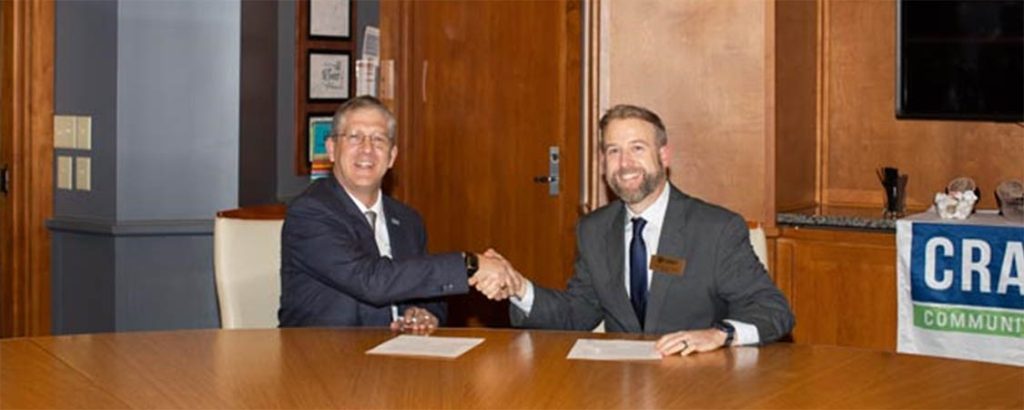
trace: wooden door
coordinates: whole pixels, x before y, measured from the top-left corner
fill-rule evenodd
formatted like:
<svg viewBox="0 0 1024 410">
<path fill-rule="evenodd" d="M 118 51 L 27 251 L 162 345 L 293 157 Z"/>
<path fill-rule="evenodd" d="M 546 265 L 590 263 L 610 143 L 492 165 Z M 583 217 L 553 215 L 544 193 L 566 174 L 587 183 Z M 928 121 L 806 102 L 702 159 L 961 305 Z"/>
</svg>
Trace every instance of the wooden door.
<svg viewBox="0 0 1024 410">
<path fill-rule="evenodd" d="M 458 1 L 403 2 L 382 5 L 385 51 L 395 50 L 398 79 L 394 102 L 399 112 L 399 154 L 393 178 L 393 193 L 424 215 L 431 252 L 497 249 L 525 275 L 540 285 L 562 288 L 570 276 L 575 249 L 574 229 L 580 202 L 581 88 L 581 4 L 577 1 Z M 451 300 L 449 325 L 508 325 L 507 303 L 491 303 L 474 291 L 470 295 Z M 549 174 L 551 147 L 558 148 L 559 194 L 549 195 L 549 185 L 534 180 Z M 398 27 L 387 27 L 393 20 Z"/>
<path fill-rule="evenodd" d="M 41 335 L 50 333 L 50 239 L 44 223 L 52 214 L 52 155 L 54 2 L 45 0 L 0 1 L 0 172 L 6 169 L 6 175 L 0 176 L 0 224 L 0 337 Z"/>
</svg>

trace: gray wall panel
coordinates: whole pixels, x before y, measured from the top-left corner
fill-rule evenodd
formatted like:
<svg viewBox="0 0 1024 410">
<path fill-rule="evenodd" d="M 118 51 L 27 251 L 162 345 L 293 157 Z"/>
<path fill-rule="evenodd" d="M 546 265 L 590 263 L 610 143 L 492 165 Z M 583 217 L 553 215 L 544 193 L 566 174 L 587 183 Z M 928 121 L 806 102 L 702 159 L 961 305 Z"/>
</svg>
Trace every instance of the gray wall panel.
<svg viewBox="0 0 1024 410">
<path fill-rule="evenodd" d="M 52 268 L 55 273 L 51 285 L 53 305 L 53 317 L 52 330 L 54 334 L 108 332 L 115 330 L 115 294 L 114 242 L 112 237 L 95 235 L 60 232 L 54 232 L 51 236 L 51 248 Z"/>
<path fill-rule="evenodd" d="M 119 137 L 117 160 L 118 183 L 117 220 L 170 218 L 175 219 L 210 218 L 217 210 L 236 207 L 238 187 L 239 77 L 240 8 L 238 0 L 206 1 L 185 0 L 181 1 L 123 1 L 119 3 L 117 126 Z"/>
<path fill-rule="evenodd" d="M 117 1 L 60 1 L 55 4 L 55 20 L 54 110 L 56 114 L 92 116 L 92 149 L 88 151 L 69 149 L 55 149 L 55 155 L 87 156 L 91 158 L 91 191 L 54 190 L 54 215 L 92 217 L 110 220 L 115 219 L 116 181 L 116 144 L 117 28 Z M 56 182 L 56 156 L 54 162 L 54 177 Z"/>
<path fill-rule="evenodd" d="M 168 236 L 119 237 L 115 239 L 117 268 L 116 305 L 116 326 L 118 331 L 150 330 L 218 327 L 219 321 L 213 274 L 212 249 L 212 236 Z"/>
<path fill-rule="evenodd" d="M 300 193 L 309 184 L 308 176 L 297 176 L 294 171 L 295 141 L 295 93 L 294 89 L 295 38 L 296 3 L 289 1 L 279 1 L 278 6 L 278 16 L 277 37 L 278 41 L 277 72 L 277 159 L 276 165 L 278 180 L 277 193 L 279 201 L 287 201 Z"/>
<path fill-rule="evenodd" d="M 269 165 L 276 163 L 277 117 L 277 87 L 273 86 L 277 81 L 277 23 L 278 3 L 269 1 L 246 1 L 241 4 L 241 80 L 239 152 L 239 193 L 238 202 L 240 206 L 263 204 L 277 202 L 277 168 Z"/>
</svg>

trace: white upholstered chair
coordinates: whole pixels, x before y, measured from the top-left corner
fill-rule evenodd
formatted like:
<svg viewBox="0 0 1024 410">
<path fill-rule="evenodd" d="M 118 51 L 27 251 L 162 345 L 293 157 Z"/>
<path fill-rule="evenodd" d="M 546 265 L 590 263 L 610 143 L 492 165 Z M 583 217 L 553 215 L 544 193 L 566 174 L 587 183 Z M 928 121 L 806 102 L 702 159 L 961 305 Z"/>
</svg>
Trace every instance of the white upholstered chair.
<svg viewBox="0 0 1024 410">
<path fill-rule="evenodd" d="M 765 266 L 766 270 L 770 270 L 770 266 L 768 262 L 766 233 L 760 223 L 756 222 L 748 222 L 750 242 L 756 255 L 762 264 Z"/>
<path fill-rule="evenodd" d="M 226 329 L 247 328 L 272 328 L 278 325 L 277 313 L 280 294 L 280 240 L 284 214 L 284 205 L 269 205 L 218 212 L 214 229 L 214 267 L 221 323 L 221 327 Z"/>
<path fill-rule="evenodd" d="M 748 222 L 750 242 L 757 257 L 767 270 L 769 267 L 767 256 L 767 242 L 765 232 L 760 223 L 756 222 Z M 596 333 L 605 333 L 604 323 L 602 320 L 592 331 Z"/>
</svg>

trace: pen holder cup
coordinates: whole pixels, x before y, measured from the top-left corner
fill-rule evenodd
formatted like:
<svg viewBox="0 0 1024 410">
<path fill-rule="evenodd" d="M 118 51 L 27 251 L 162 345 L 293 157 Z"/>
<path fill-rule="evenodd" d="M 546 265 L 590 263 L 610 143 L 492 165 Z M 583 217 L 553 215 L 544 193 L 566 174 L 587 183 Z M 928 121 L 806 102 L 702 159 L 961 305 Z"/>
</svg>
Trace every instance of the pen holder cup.
<svg viewBox="0 0 1024 410">
<path fill-rule="evenodd" d="M 906 209 L 906 186 L 908 178 L 907 175 L 900 175 L 896 184 L 882 184 L 885 191 L 885 207 L 883 217 L 891 219 L 896 219 L 904 216 Z"/>
</svg>

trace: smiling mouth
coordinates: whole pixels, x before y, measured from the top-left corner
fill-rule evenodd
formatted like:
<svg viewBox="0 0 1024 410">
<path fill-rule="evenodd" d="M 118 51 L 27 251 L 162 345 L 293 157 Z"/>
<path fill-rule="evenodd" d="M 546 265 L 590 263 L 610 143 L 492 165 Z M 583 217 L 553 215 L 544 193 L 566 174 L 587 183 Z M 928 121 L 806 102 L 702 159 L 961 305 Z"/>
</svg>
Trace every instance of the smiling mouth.
<svg viewBox="0 0 1024 410">
<path fill-rule="evenodd" d="M 644 176 L 644 172 L 641 170 L 627 170 L 618 172 L 616 176 L 619 181 L 624 182 L 630 182 L 636 180 L 643 180 Z"/>
<path fill-rule="evenodd" d="M 370 161 L 358 161 L 354 164 L 357 169 L 372 169 L 375 167 L 375 163 Z"/>
</svg>

